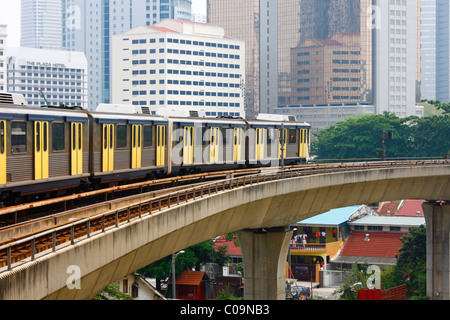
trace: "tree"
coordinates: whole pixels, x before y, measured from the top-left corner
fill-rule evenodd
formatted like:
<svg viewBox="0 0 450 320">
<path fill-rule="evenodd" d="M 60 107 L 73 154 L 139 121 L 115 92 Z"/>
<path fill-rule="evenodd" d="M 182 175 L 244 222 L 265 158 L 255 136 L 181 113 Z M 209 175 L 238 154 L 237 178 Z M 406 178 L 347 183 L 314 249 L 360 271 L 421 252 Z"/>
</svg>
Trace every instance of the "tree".
<svg viewBox="0 0 450 320">
<path fill-rule="evenodd" d="M 393 132 L 393 138 L 385 140 L 386 158 L 427 157 L 441 157 L 450 154 L 450 117 L 441 115 L 420 118 L 415 116 L 400 118 L 389 112 L 382 115 L 371 115 L 367 114 L 349 118 L 342 122 L 316 133 L 317 141 L 313 141 L 311 145 L 311 153 L 319 159 L 381 159 L 383 154 L 383 146 L 382 142 L 383 132 Z"/>
<path fill-rule="evenodd" d="M 119 287 L 118 283 L 115 282 L 110 284 L 103 290 L 92 299 L 93 300 L 132 300 L 131 296 L 126 294 L 119 291 Z"/>
<path fill-rule="evenodd" d="M 333 296 L 334 295 L 340 294 L 340 300 L 358 300 L 358 290 L 362 289 L 367 288 L 368 273 L 367 272 L 369 266 L 367 263 L 361 264 L 354 263 L 351 270 L 347 273 L 345 277 L 345 281 L 338 289 L 333 292 Z"/>
<path fill-rule="evenodd" d="M 430 100 L 424 99 L 420 101 L 423 102 L 424 102 L 435 106 L 438 110 L 442 110 L 444 115 L 450 115 L 450 103 L 441 103 L 441 101 L 437 100 Z"/>
<path fill-rule="evenodd" d="M 405 284 L 407 289 L 407 295 L 409 299 L 426 299 L 426 229 L 423 225 L 411 228 L 408 234 L 401 237 L 402 245 L 399 249 L 399 253 L 397 256 L 397 264 L 388 268 L 382 272 L 381 282 L 382 282 L 385 289 Z"/>
<path fill-rule="evenodd" d="M 207 263 L 216 263 L 221 267 L 230 260 L 230 256 L 226 247 L 216 247 L 211 239 L 209 240 L 185 249 L 184 248 L 184 253 L 179 255 L 176 258 L 175 269 L 176 276 L 180 274 L 183 270 L 194 269 L 198 271 Z M 157 282 L 156 281 L 157 290 L 161 290 L 161 282 L 167 282 L 171 276 L 172 269 L 172 255 L 166 257 L 139 270 L 138 273 L 145 277 L 152 278 L 156 278 Z"/>
</svg>

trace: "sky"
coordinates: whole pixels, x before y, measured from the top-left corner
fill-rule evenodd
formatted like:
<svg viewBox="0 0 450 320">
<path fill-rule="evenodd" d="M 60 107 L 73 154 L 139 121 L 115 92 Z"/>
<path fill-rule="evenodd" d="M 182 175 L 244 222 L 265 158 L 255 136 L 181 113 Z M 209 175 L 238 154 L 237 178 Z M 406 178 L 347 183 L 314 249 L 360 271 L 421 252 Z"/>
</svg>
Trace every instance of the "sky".
<svg viewBox="0 0 450 320">
<path fill-rule="evenodd" d="M 7 24 L 7 47 L 16 47 L 20 46 L 20 0 L 0 0 L 0 24 Z M 206 0 L 192 0 L 193 5 L 192 10 L 194 12 L 206 13 Z"/>
</svg>

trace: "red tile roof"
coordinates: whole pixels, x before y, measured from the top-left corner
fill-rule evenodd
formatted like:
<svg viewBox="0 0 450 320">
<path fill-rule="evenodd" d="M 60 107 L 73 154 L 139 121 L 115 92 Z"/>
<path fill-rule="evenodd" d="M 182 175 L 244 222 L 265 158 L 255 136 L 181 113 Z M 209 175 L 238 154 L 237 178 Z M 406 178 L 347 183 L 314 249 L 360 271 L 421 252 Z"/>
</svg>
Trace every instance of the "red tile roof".
<svg viewBox="0 0 450 320">
<path fill-rule="evenodd" d="M 419 211 L 420 212 L 420 216 L 423 217 L 424 215 L 422 207 L 422 204 L 426 201 L 422 200 L 406 200 L 403 205 L 400 209 L 396 214 L 396 216 L 410 216 L 414 217 L 417 216 L 417 212 Z"/>
<path fill-rule="evenodd" d="M 206 274 L 206 272 L 200 271 L 183 271 L 176 279 L 176 285 L 192 285 L 196 286 L 200 285 L 200 284 L 204 277 L 208 278 Z M 171 283 L 171 282 L 172 281 L 168 282 Z"/>
<path fill-rule="evenodd" d="M 234 243 L 234 240 L 228 241 L 227 242 L 224 235 L 222 235 L 214 242 L 215 246 L 220 247 L 227 246 L 228 248 L 228 253 L 232 256 L 242 256 L 241 248 L 240 247 L 236 247 Z"/>
<path fill-rule="evenodd" d="M 398 250 L 402 245 L 400 238 L 407 233 L 370 232 L 369 232 L 353 231 L 347 240 L 340 254 L 342 256 L 376 257 L 395 258 L 396 254 L 398 254 Z M 366 234 L 369 234 L 369 241 L 364 241 Z"/>
<path fill-rule="evenodd" d="M 385 216 L 387 215 L 387 211 L 389 211 L 391 215 L 397 214 L 396 213 L 398 208 L 400 204 L 401 203 L 390 202 L 386 202 L 388 203 L 384 203 L 378 211 L 380 215 L 381 216 Z"/>
</svg>

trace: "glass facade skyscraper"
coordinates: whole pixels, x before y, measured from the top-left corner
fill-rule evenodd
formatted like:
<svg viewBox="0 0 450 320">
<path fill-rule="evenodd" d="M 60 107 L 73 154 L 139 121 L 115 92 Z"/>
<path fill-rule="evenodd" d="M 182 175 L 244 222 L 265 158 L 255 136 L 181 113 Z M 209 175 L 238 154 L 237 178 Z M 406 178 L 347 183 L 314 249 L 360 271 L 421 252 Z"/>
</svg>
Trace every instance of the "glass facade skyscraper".
<svg viewBox="0 0 450 320">
<path fill-rule="evenodd" d="M 62 34 L 61 30 L 62 20 L 62 4 L 61 0 L 21 0 L 21 46 L 40 49 L 61 49 L 62 45 Z"/>
<path fill-rule="evenodd" d="M 247 115 L 271 112 L 281 106 L 310 106 L 318 104 L 375 104 L 377 113 L 389 110 L 401 116 L 415 114 L 416 90 L 420 76 L 417 65 L 420 61 L 418 23 L 420 1 L 400 0 L 256 0 L 249 1 L 236 0 L 208 0 L 208 23 L 224 27 L 226 34 L 233 38 L 246 41 L 247 47 L 246 89 Z"/>
</svg>

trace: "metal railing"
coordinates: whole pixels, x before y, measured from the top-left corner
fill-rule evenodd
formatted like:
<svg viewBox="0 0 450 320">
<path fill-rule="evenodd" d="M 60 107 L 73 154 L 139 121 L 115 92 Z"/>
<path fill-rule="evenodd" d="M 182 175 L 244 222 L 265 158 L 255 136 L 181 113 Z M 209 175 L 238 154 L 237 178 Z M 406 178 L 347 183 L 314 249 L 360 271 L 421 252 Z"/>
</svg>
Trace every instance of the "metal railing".
<svg viewBox="0 0 450 320">
<path fill-rule="evenodd" d="M 11 270 L 14 263 L 33 261 L 43 255 L 54 252 L 66 245 L 73 245 L 78 240 L 88 239 L 95 235 L 131 222 L 137 219 L 162 212 L 165 208 L 169 209 L 175 205 L 185 204 L 204 197 L 239 188 L 267 182 L 313 175 L 366 170 L 399 167 L 438 165 L 450 165 L 450 160 L 419 160 L 403 162 L 372 162 L 319 165 L 305 165 L 304 167 L 291 170 L 271 172 L 269 167 L 267 172 L 246 176 L 235 177 L 194 187 L 188 187 L 184 190 L 175 192 L 135 204 L 121 209 L 117 209 L 86 218 L 15 241 L 0 246 L 0 273 L 6 270 Z"/>
</svg>

